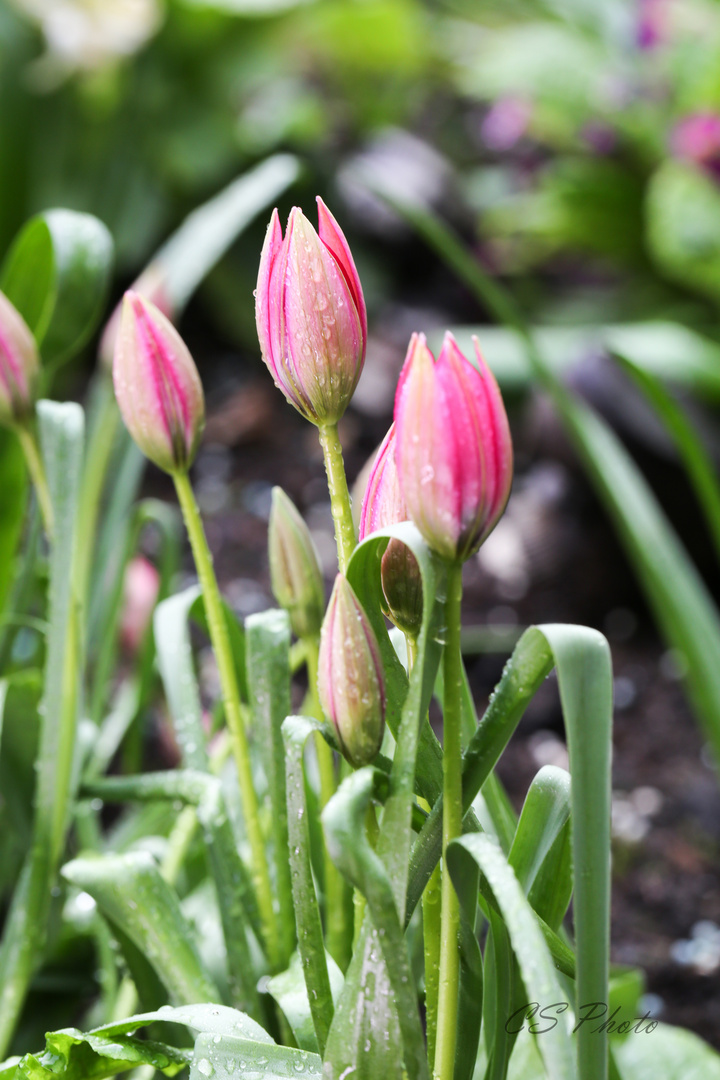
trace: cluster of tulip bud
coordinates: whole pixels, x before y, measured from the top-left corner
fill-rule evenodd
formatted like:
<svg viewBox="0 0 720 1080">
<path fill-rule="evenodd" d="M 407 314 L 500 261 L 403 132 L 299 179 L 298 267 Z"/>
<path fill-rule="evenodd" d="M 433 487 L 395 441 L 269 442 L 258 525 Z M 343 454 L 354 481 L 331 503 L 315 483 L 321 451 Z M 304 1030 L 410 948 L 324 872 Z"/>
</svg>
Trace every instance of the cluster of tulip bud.
<svg viewBox="0 0 720 1080">
<path fill-rule="evenodd" d="M 25 423 L 33 413 L 40 370 L 38 350 L 32 333 L 19 311 L 4 294 L 0 291 L 0 423 L 8 427 Z"/>
<path fill-rule="evenodd" d="M 393 424 L 377 454 L 361 510 L 360 539 L 397 522 L 412 520 L 434 553 L 456 565 L 472 555 L 495 526 L 507 502 L 512 479 L 512 448 L 506 414 L 497 384 L 476 346 L 476 364 L 468 360 L 448 333 L 436 362 L 422 335 L 413 335 L 397 389 Z M 351 400 L 363 367 L 367 338 L 367 315 L 361 286 L 347 240 L 321 199 L 317 232 L 299 209 L 292 209 L 284 237 L 277 212 L 273 213 L 262 252 L 256 295 L 257 328 L 263 360 L 286 399 L 305 417 L 318 426 L 337 423 Z M 275 488 L 270 529 L 270 564 L 274 594 L 290 615 L 294 632 L 301 638 L 316 636 L 322 625 L 318 683 L 323 709 L 333 724 L 341 750 L 355 766 L 366 763 L 378 752 L 383 733 L 385 694 L 379 647 L 368 618 L 344 574 L 338 574 L 324 621 L 322 577 L 311 538 L 297 510 L 283 492 Z M 156 305 L 134 291 L 126 294 L 114 348 L 114 382 L 118 403 L 128 429 L 146 456 L 170 473 L 185 473 L 192 463 L 204 425 L 203 389 L 194 363 L 176 329 Z M 417 561 L 406 546 L 393 539 L 384 553 L 381 569 L 387 615 L 409 636 L 416 637 L 422 618 L 422 585 Z"/>
</svg>

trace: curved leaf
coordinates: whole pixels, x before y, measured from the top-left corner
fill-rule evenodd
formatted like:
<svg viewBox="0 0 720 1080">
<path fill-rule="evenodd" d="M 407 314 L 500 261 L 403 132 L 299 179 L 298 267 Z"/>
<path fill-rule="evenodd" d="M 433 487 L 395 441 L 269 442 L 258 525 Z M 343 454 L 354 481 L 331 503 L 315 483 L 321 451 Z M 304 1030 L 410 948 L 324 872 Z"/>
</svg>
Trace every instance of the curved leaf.
<svg viewBox="0 0 720 1080">
<path fill-rule="evenodd" d="M 148 852 L 136 851 L 121 855 L 74 859 L 62 868 L 63 877 L 91 895 L 104 915 L 123 931 L 132 942 L 148 959 L 173 1000 L 179 1004 L 213 1001 L 219 1001 L 219 992 L 203 969 L 188 925 L 181 911 L 176 893 L 162 877 L 157 864 Z"/>
<path fill-rule="evenodd" d="M 22 229 L 7 255 L 0 274 L 0 287 L 20 311 L 36 338 L 46 364 L 58 364 L 72 357 L 89 338 L 96 326 L 105 303 L 113 257 L 113 243 L 109 231 L 97 218 L 70 210 L 54 209 L 37 214 Z"/>
<path fill-rule="evenodd" d="M 513 872 L 495 841 L 486 835 L 470 834 L 453 841 L 447 848 L 447 863 L 462 905 L 471 897 L 467 883 L 475 880 L 474 863 L 480 869 L 489 887 L 506 926 L 528 995 L 534 1000 L 547 1003 L 562 1001 L 564 995 L 558 983 L 553 964 L 534 915 Z M 555 1080 L 574 1080 L 575 1074 L 569 1036 L 561 1023 L 544 1034 L 540 1047 L 549 1075 Z M 475 904 L 473 890 L 471 903 Z"/>
<path fill-rule="evenodd" d="M 285 1080 L 299 1076 L 320 1077 L 322 1062 L 319 1056 L 306 1051 L 273 1044 L 269 1045 L 235 1037 L 201 1034 L 196 1040 L 189 1080 L 237 1080 L 238 1074 L 256 1080 Z"/>
<path fill-rule="evenodd" d="M 303 969 L 303 961 L 298 951 L 292 956 L 289 968 L 284 972 L 274 976 L 267 982 L 267 990 L 282 1010 L 291 1027 L 298 1046 L 302 1049 L 315 1053 L 319 1052 L 310 1003 L 310 999 Z M 326 950 L 325 955 L 333 1000 L 337 999 L 342 991 L 344 980 L 343 974 L 334 960 Z"/>
</svg>

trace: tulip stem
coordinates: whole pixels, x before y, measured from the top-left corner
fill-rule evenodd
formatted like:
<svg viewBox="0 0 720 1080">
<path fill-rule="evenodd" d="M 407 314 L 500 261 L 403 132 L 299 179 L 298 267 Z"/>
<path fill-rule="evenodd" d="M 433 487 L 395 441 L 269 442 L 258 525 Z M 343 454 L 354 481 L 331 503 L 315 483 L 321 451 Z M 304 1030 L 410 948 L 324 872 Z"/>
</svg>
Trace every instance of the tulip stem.
<svg viewBox="0 0 720 1080">
<path fill-rule="evenodd" d="M 258 803 L 253 781 L 248 742 L 240 704 L 238 685 L 224 610 L 202 521 L 188 476 L 177 471 L 173 476 L 188 534 L 202 591 L 209 633 L 216 658 L 221 683 L 224 709 L 238 772 L 243 815 L 252 854 L 252 875 L 262 922 L 268 959 L 271 968 L 275 969 L 280 960 L 278 934 L 273 905 L 272 891 L 264 841 L 260 825 Z"/>
<path fill-rule="evenodd" d="M 327 476 L 338 554 L 339 570 L 345 575 L 352 554 L 356 545 L 356 537 L 341 445 L 338 434 L 337 424 L 327 424 L 318 426 L 320 443 L 322 448 Z"/>
<path fill-rule="evenodd" d="M 327 949 L 344 972 L 350 960 L 349 928 L 346 916 L 348 895 L 349 891 L 344 879 L 330 857 L 327 847 L 323 844 L 323 858 L 326 911 Z M 323 809 L 336 790 L 337 784 L 333 751 L 321 734 L 317 733 L 315 737 L 315 746 L 318 768 L 320 789 L 319 794 L 319 811 Z M 317 690 L 318 674 L 319 642 L 317 636 L 304 639 L 309 689 L 314 715 L 322 721 L 323 715 Z"/>
<path fill-rule="evenodd" d="M 461 738 L 462 661 L 460 645 L 462 584 L 462 564 L 453 562 L 447 565 L 446 635 L 444 652 L 443 765 L 443 864 L 446 868 L 445 853 L 450 842 L 462 834 L 462 771 Z M 452 1080 L 454 1075 L 458 1008 L 460 914 L 458 898 L 451 881 L 450 873 L 442 873 L 441 897 L 440 962 L 436 1045 L 433 1074 L 434 1080 Z"/>
<path fill-rule="evenodd" d="M 16 430 L 25 459 L 26 463 L 36 494 L 47 538 L 52 538 L 54 521 L 53 509 L 46 475 L 40 451 L 35 433 L 30 423 L 17 424 Z"/>
</svg>

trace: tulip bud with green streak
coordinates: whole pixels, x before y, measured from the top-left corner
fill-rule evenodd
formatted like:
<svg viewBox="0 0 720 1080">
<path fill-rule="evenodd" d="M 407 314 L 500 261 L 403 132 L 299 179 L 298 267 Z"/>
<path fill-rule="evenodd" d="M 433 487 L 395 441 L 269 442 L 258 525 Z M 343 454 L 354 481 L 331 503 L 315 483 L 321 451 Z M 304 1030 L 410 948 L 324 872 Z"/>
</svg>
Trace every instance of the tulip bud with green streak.
<svg viewBox="0 0 720 1080">
<path fill-rule="evenodd" d="M 26 421 L 33 413 L 40 367 L 40 361 L 35 339 L 21 314 L 4 294 L 0 291 L 0 423 L 10 426 Z"/>
<path fill-rule="evenodd" d="M 322 628 L 319 660 L 318 689 L 323 710 L 333 724 L 342 753 L 354 767 L 370 764 L 379 752 L 383 737 L 386 701 L 383 669 L 378 643 L 369 621 L 355 593 L 344 575 L 338 573 Z"/>
<path fill-rule="evenodd" d="M 293 632 L 298 638 L 315 637 L 320 631 L 324 609 L 324 587 L 317 551 L 307 526 L 294 504 L 280 487 L 273 487 L 268 537 L 270 570 L 272 590 L 276 600 L 289 615 Z"/>
</svg>

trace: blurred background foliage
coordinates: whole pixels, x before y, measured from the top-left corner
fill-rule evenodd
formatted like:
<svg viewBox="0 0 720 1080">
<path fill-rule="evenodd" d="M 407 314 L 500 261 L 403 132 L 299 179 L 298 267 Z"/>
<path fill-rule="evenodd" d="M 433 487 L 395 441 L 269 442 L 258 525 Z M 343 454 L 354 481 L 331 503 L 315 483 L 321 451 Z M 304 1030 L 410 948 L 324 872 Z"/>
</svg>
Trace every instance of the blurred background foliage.
<svg viewBox="0 0 720 1080">
<path fill-rule="evenodd" d="M 357 179 L 368 162 L 385 170 L 404 193 L 436 204 L 471 236 L 481 261 L 494 273 L 510 276 L 531 317 L 547 322 L 596 322 L 664 316 L 710 328 L 720 283 L 720 4 L 710 0 L 516 0 L 501 4 L 466 0 L 432 4 L 399 0 L 0 0 L 0 248 L 5 248 L 23 221 L 37 210 L 58 204 L 94 213 L 109 226 L 117 242 L 119 276 L 131 277 L 184 214 L 245 168 L 280 147 L 299 152 L 306 163 L 307 191 L 326 190 L 338 181 L 353 211 L 348 225 L 385 230 L 384 214 L 358 188 Z M 248 265 L 237 250 L 209 285 L 227 299 L 231 286 L 253 280 L 256 248 Z M 377 267 L 368 266 L 370 296 L 400 288 L 376 254 Z M 243 338 L 252 330 L 247 313 L 222 320 Z"/>
</svg>

